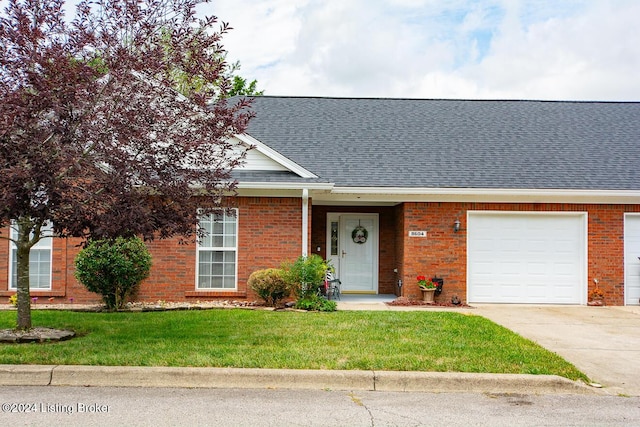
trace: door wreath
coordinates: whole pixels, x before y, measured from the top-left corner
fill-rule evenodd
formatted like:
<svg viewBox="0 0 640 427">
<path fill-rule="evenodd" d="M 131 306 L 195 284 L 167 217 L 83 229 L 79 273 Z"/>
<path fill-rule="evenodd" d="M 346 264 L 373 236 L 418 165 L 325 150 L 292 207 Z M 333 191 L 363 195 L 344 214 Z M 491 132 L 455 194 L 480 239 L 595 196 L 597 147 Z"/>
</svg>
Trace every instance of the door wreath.
<svg viewBox="0 0 640 427">
<path fill-rule="evenodd" d="M 368 237 L 368 232 L 364 226 L 359 225 L 353 229 L 351 236 L 353 241 L 353 242 L 359 244 L 363 244 L 367 241 Z"/>
</svg>

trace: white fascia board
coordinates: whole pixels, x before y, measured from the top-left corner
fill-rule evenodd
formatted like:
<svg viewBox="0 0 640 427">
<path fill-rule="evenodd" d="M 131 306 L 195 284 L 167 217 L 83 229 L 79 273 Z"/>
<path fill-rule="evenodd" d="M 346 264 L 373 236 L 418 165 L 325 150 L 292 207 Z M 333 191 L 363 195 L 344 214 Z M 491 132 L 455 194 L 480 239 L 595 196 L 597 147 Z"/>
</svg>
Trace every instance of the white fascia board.
<svg viewBox="0 0 640 427">
<path fill-rule="evenodd" d="M 431 201 L 454 202 L 545 203 L 587 203 L 610 204 L 640 204 L 640 191 L 634 190 L 562 190 L 522 189 L 481 189 L 459 188 L 428 188 L 376 187 L 334 187 L 329 194 L 319 194 L 315 200 L 330 202 L 366 201 L 389 202 Z"/>
<path fill-rule="evenodd" d="M 304 189 L 322 191 L 331 191 L 334 185 L 330 183 L 312 183 L 298 182 L 294 183 L 288 182 L 251 182 L 239 181 L 236 188 L 243 189 L 283 189 L 281 190 L 294 189 L 300 190 Z"/>
<path fill-rule="evenodd" d="M 317 176 L 266 145 L 258 140 L 247 134 L 243 133 L 244 134 L 237 134 L 234 136 L 244 143 L 254 147 L 258 151 L 297 175 L 304 178 L 317 178 Z"/>
<path fill-rule="evenodd" d="M 330 192 L 334 184 L 320 183 L 285 183 L 251 182 L 238 182 L 237 189 L 237 195 L 244 197 L 301 197 L 301 191 L 308 190 L 309 197 L 315 197 L 315 195 Z"/>
</svg>

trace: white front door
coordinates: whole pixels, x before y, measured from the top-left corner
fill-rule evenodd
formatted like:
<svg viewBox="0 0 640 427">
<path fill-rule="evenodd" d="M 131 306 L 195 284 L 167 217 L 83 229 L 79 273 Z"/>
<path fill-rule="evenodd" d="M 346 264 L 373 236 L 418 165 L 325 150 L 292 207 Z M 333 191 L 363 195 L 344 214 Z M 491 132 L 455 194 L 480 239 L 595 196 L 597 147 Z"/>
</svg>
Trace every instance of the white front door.
<svg viewBox="0 0 640 427">
<path fill-rule="evenodd" d="M 333 265 L 336 269 L 336 275 L 341 281 L 341 292 L 368 293 L 378 293 L 378 214 L 329 214 L 327 227 L 328 231 L 327 258 L 331 260 Z"/>
<path fill-rule="evenodd" d="M 625 217 L 624 243 L 625 251 L 625 305 L 640 305 L 640 215 L 636 214 L 627 214 Z"/>
</svg>

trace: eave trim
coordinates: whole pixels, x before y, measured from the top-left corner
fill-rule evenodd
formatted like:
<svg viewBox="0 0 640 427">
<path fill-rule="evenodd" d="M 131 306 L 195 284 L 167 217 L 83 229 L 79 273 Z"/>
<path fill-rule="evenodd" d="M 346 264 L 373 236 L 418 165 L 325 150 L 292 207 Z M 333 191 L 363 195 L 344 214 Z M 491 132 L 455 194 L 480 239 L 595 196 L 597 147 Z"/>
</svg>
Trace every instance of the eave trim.
<svg viewBox="0 0 640 427">
<path fill-rule="evenodd" d="M 258 151 L 268 157 L 275 162 L 287 169 L 303 178 L 318 178 L 318 176 L 309 171 L 266 145 L 248 134 L 244 133 L 242 134 L 237 134 L 234 136 L 244 143 L 254 147 Z"/>
</svg>

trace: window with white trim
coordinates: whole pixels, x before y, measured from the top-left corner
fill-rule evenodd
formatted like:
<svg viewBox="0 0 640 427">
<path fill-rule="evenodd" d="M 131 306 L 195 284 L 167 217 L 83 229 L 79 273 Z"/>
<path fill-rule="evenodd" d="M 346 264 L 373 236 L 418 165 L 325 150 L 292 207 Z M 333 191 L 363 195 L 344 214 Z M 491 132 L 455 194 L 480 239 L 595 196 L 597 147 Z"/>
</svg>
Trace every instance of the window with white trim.
<svg viewBox="0 0 640 427">
<path fill-rule="evenodd" d="M 233 213 L 222 212 L 201 216 L 199 222 L 199 226 L 208 232 L 206 236 L 198 240 L 197 247 L 197 279 L 196 288 L 208 290 L 235 290 L 237 286 L 236 278 L 237 274 L 237 210 Z"/>
<path fill-rule="evenodd" d="M 52 247 L 53 237 L 44 237 L 30 249 L 29 259 L 30 290 L 51 290 L 52 253 Z M 9 289 L 13 290 L 17 289 L 17 248 L 15 244 L 10 241 L 10 247 L 9 260 L 11 267 L 11 274 L 9 278 Z M 46 236 L 52 236 L 52 225 L 49 223 L 45 223 L 40 232 Z M 18 232 L 16 224 L 12 224 L 11 229 L 11 239 L 18 239 Z"/>
</svg>

